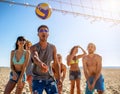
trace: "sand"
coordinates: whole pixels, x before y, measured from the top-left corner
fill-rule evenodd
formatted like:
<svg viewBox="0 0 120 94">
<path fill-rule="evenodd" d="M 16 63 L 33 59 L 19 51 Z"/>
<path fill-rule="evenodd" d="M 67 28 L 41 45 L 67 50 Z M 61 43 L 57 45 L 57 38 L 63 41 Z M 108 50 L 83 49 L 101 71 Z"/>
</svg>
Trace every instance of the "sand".
<svg viewBox="0 0 120 94">
<path fill-rule="evenodd" d="M 103 74 L 105 79 L 105 83 L 106 89 L 105 94 L 120 94 L 120 69 L 110 68 L 105 68 L 102 70 L 102 74 Z M 8 68 L 0 68 L 0 94 L 3 94 L 5 87 L 9 79 L 9 75 L 10 69 Z M 70 88 L 69 73 L 67 69 L 67 72 L 66 77 L 63 84 L 63 94 L 70 94 Z M 81 70 L 82 74 L 81 85 L 82 94 L 84 94 L 85 88 L 85 80 L 84 75 L 82 69 Z M 28 86 L 28 83 L 26 82 L 23 92 L 23 94 L 30 94 Z M 14 94 L 15 88 L 12 93 L 10 94 Z M 95 94 L 97 94 L 96 92 Z"/>
</svg>

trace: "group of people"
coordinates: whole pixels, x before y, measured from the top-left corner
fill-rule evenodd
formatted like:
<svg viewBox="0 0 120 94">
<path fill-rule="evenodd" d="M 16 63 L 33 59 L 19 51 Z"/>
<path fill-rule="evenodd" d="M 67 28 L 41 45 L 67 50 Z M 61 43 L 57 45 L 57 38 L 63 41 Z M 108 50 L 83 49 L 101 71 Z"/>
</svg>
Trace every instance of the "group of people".
<svg viewBox="0 0 120 94">
<path fill-rule="evenodd" d="M 23 36 L 19 36 L 16 41 L 15 46 L 15 50 L 11 50 L 10 66 L 11 68 L 10 77 L 5 89 L 4 94 L 10 94 L 15 87 L 16 85 L 16 90 L 15 94 L 22 94 L 22 91 L 24 87 L 26 79 L 28 81 L 31 94 L 42 94 L 43 90 L 45 90 L 47 94 L 62 94 L 63 81 L 64 81 L 66 73 L 66 67 L 62 62 L 62 58 L 61 54 L 58 54 L 55 45 L 52 44 L 47 41 L 47 39 L 49 35 L 49 28 L 45 25 L 40 25 L 42 26 L 38 27 L 38 32 L 39 42 L 33 45 L 30 41 L 26 40 Z M 79 66 L 79 59 L 81 58 L 83 63 L 83 67 L 84 73 L 86 80 L 86 87 L 85 94 L 93 94 L 94 90 L 97 89 L 98 94 L 103 94 L 104 90 L 105 90 L 104 83 L 104 78 L 102 74 L 101 75 L 102 63 L 102 57 L 99 55 L 94 53 L 96 49 L 96 48 L 95 44 L 91 43 L 89 43 L 87 48 L 88 52 L 88 55 L 85 51 L 81 46 L 74 46 L 71 50 L 69 54 L 67 56 L 67 65 L 70 66 L 69 71 L 69 78 L 71 83 L 70 94 L 74 94 L 74 89 L 76 84 L 77 92 L 77 94 L 81 94 L 80 84 L 81 76 L 81 72 Z M 83 54 L 78 54 L 78 49 L 82 49 Z"/>
</svg>

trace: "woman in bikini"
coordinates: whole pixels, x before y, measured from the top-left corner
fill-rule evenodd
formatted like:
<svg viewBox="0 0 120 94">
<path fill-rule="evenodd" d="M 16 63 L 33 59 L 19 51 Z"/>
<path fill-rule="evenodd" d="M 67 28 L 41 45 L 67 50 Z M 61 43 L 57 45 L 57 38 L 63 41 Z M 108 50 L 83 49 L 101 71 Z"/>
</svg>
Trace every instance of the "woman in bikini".
<svg viewBox="0 0 120 94">
<path fill-rule="evenodd" d="M 71 80 L 71 85 L 70 94 L 74 94 L 75 82 L 76 84 L 77 90 L 77 94 L 81 94 L 80 84 L 81 74 L 79 66 L 78 62 L 79 64 L 79 59 L 86 55 L 86 53 L 84 49 L 79 46 L 74 46 L 71 50 L 68 56 L 67 57 L 67 65 L 70 66 L 69 76 L 70 82 Z M 79 48 L 82 50 L 83 54 L 81 54 L 77 55 L 78 51 L 78 47 Z"/>
<path fill-rule="evenodd" d="M 16 89 L 15 94 L 22 94 L 22 91 L 24 87 L 26 78 L 25 70 L 29 60 L 30 54 L 30 52 L 26 50 L 25 49 L 25 43 L 26 41 L 24 37 L 23 36 L 19 36 L 16 41 L 15 48 L 16 49 L 11 51 L 10 66 L 11 67 L 10 78 L 7 84 L 5 89 L 4 94 L 10 94 L 15 87 L 16 85 Z"/>
</svg>

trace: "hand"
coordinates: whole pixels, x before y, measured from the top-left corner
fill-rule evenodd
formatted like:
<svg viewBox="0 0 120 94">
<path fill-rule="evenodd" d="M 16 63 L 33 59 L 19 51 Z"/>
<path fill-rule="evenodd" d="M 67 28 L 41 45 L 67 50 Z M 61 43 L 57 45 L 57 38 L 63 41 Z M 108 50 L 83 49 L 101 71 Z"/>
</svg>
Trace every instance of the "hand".
<svg viewBox="0 0 120 94">
<path fill-rule="evenodd" d="M 91 90 L 93 90 L 95 86 L 95 82 L 93 82 L 91 86 Z"/>
<path fill-rule="evenodd" d="M 19 88 L 23 88 L 23 83 L 20 79 L 20 81 L 18 81 L 17 86 Z"/>
<path fill-rule="evenodd" d="M 93 90 L 92 87 L 92 86 L 88 80 L 87 84 L 88 82 L 88 87 L 91 92 Z"/>
<path fill-rule="evenodd" d="M 78 45 L 77 47 L 80 48 L 82 47 Z"/>
<path fill-rule="evenodd" d="M 17 80 L 18 76 L 16 72 L 13 72 L 13 77 L 12 78 L 13 80 Z"/>
<path fill-rule="evenodd" d="M 62 84 L 62 80 L 60 78 L 58 81 L 58 84 L 56 85 L 61 86 Z"/>
<path fill-rule="evenodd" d="M 45 73 L 48 72 L 48 66 L 46 64 L 42 63 L 41 66 L 42 73 L 43 72 Z"/>
<path fill-rule="evenodd" d="M 32 83 L 32 79 L 33 79 L 32 75 L 27 75 L 27 79 L 28 83 Z"/>
<path fill-rule="evenodd" d="M 89 82 L 87 82 L 89 90 L 91 90 L 91 86 Z"/>
</svg>

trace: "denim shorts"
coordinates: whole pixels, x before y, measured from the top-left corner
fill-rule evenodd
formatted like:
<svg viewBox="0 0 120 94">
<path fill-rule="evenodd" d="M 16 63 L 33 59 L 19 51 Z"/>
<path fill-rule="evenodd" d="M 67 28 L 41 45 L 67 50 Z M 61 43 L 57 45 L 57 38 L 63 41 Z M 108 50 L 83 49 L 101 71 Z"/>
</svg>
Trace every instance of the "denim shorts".
<svg viewBox="0 0 120 94">
<path fill-rule="evenodd" d="M 57 86 L 55 81 L 50 79 L 51 80 L 47 79 L 49 80 L 33 80 L 32 84 L 32 88 L 33 92 L 35 92 L 37 94 L 42 94 L 43 90 L 45 90 L 47 94 L 58 94 L 58 91 Z"/>
<path fill-rule="evenodd" d="M 69 74 L 69 79 L 72 80 L 81 79 L 81 74 L 80 70 L 75 71 L 71 71 L 70 69 Z"/>
<path fill-rule="evenodd" d="M 16 80 L 13 80 L 13 72 L 10 72 L 10 80 L 17 83 L 19 79 L 21 72 L 21 71 L 17 72 L 16 72 L 18 77 L 17 78 Z M 25 82 L 26 80 L 26 74 L 24 73 L 23 75 L 22 82 Z"/>
</svg>

